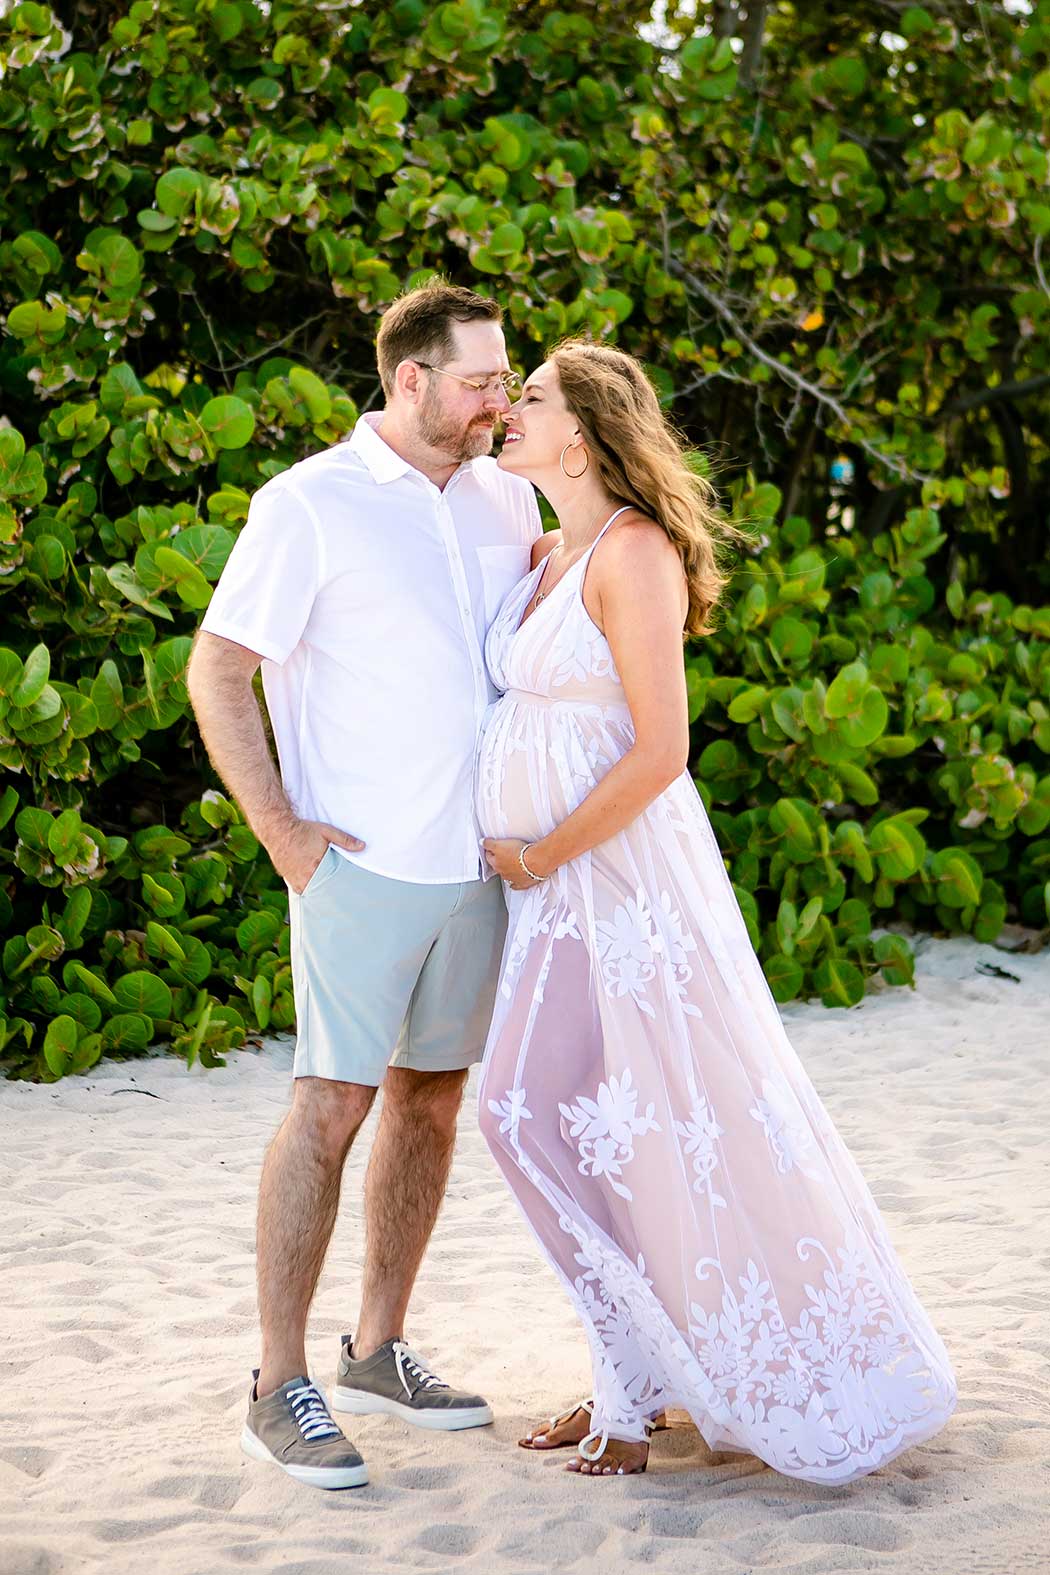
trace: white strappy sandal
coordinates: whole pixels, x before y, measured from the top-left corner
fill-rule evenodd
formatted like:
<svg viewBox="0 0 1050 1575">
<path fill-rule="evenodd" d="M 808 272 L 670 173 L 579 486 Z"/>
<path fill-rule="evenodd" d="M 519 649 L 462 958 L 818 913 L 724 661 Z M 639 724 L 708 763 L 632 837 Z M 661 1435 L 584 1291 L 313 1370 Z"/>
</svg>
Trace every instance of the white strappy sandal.
<svg viewBox="0 0 1050 1575">
<path fill-rule="evenodd" d="M 538 1428 L 536 1432 L 548 1433 L 569 1420 L 581 1409 L 593 1417 L 593 1399 L 589 1397 L 575 1404 L 561 1414 L 550 1418 L 548 1422 Z M 529 1432 L 524 1440 L 520 1442 L 520 1447 L 536 1449 L 553 1449 L 576 1447 L 580 1446 L 568 1440 L 558 1444 L 538 1446 L 534 1443 L 535 1433 Z"/>
<path fill-rule="evenodd" d="M 590 1465 L 600 1460 L 605 1452 L 610 1436 L 605 1428 L 589 1432 L 576 1447 L 578 1458 Z M 643 1423 L 645 1434 L 645 1442 L 648 1448 L 653 1432 L 659 1430 L 656 1423 L 646 1419 Z M 621 1465 L 614 1473 L 595 1472 L 583 1473 L 590 1475 L 625 1475 Z M 648 1459 L 643 1464 L 630 1474 L 641 1474 L 645 1472 Z M 639 1440 L 616 1440 L 624 1442 L 644 1442 Z"/>
</svg>

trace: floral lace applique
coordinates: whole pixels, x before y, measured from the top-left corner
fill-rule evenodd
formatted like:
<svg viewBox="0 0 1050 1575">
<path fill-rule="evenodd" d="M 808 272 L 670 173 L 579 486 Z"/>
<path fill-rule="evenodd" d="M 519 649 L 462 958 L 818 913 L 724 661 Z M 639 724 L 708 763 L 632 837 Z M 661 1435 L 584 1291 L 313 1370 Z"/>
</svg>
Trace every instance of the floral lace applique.
<svg viewBox="0 0 1050 1575">
<path fill-rule="evenodd" d="M 663 941 L 655 932 L 651 912 L 643 890 L 639 888 L 635 897 L 615 907 L 611 919 L 596 920 L 595 929 L 597 951 L 606 985 L 615 997 L 630 995 L 642 1012 L 651 1017 L 655 1016 L 654 1008 L 643 997 L 649 984 L 656 976 L 655 954 L 663 950 Z"/>
<path fill-rule="evenodd" d="M 595 1100 L 579 1094 L 575 1105 L 558 1104 L 561 1115 L 571 1124 L 569 1136 L 576 1140 L 581 1157 L 578 1168 L 583 1175 L 607 1177 L 614 1191 L 629 1201 L 634 1197 L 630 1189 L 616 1178 L 622 1175 L 623 1166 L 634 1159 L 634 1138 L 662 1130 L 654 1118 L 655 1105 L 650 1101 L 644 1115 L 637 1112 L 638 1092 L 633 1086 L 629 1067 L 619 1079 L 613 1075 L 607 1083 L 600 1083 Z"/>
<path fill-rule="evenodd" d="M 762 1125 L 773 1158 L 779 1174 L 786 1174 L 796 1168 L 811 1176 L 820 1175 L 816 1163 L 816 1151 L 811 1127 L 797 1099 L 783 1082 L 764 1077 L 762 1081 L 762 1096 L 749 1110 L 750 1116 Z"/>
<path fill-rule="evenodd" d="M 831 1253 L 817 1240 L 802 1238 L 795 1249 L 802 1263 L 815 1254 L 824 1259 L 823 1288 L 806 1283 L 807 1305 L 798 1310 L 795 1323 L 787 1326 L 770 1283 L 752 1259 L 733 1289 L 717 1259 L 705 1258 L 696 1263 L 697 1280 L 707 1281 L 712 1272 L 722 1283 L 720 1312 L 693 1303 L 690 1327 L 700 1360 L 733 1408 L 761 1440 L 763 1457 L 782 1471 L 809 1475 L 815 1467 L 835 1478 L 834 1467 L 848 1458 L 867 1457 L 873 1462 L 903 1435 L 904 1426 L 943 1401 L 943 1387 L 916 1354 L 905 1357 L 904 1328 L 878 1282 L 874 1268 L 856 1249 L 839 1248 L 837 1271 Z M 873 1349 L 890 1357 L 890 1365 L 860 1368 Z M 872 1390 L 878 1391 L 878 1404 L 872 1405 Z"/>
<path fill-rule="evenodd" d="M 669 892 L 665 890 L 660 893 L 659 904 L 652 911 L 653 922 L 659 931 L 663 953 L 669 973 L 671 990 L 678 996 L 684 1015 L 701 1018 L 703 1014 L 699 1006 L 690 997 L 688 986 L 693 977 L 693 969 L 688 959 L 689 955 L 698 951 L 697 941 L 687 928 Z"/>
<path fill-rule="evenodd" d="M 541 936 L 549 936 L 552 944 L 567 937 L 578 941 L 582 940 L 575 912 L 565 910 L 559 899 L 556 882 L 548 882 L 519 894 L 519 902 L 515 904 L 516 912 L 500 985 L 501 994 L 509 998 L 513 994 L 514 982 L 530 952 L 531 944 Z M 542 986 L 537 984 L 537 999 L 542 1001 Z M 555 901 L 549 906 L 543 905 L 552 895 Z M 550 959 L 549 955 L 545 972 L 549 971 Z"/>
<path fill-rule="evenodd" d="M 518 1125 L 521 1120 L 532 1120 L 532 1114 L 525 1106 L 526 1092 L 521 1087 L 514 1089 L 508 1089 L 502 1101 L 488 1100 L 488 1107 L 491 1112 L 501 1118 L 499 1130 L 501 1134 L 510 1134 L 516 1142 Z"/>
<path fill-rule="evenodd" d="M 585 626 L 580 636 L 573 629 L 571 639 L 561 651 L 555 651 L 549 677 L 551 688 L 559 688 L 571 683 L 585 683 L 591 679 L 609 680 L 617 685 L 621 682 L 606 638 L 585 612 L 580 622 Z"/>
<path fill-rule="evenodd" d="M 695 1090 L 695 1085 L 692 1090 L 693 1100 L 689 1120 L 685 1122 L 675 1120 L 674 1127 L 679 1136 L 684 1139 L 684 1150 L 692 1159 L 695 1176 L 693 1187 L 694 1192 L 707 1195 L 712 1206 L 726 1208 L 726 1199 L 713 1190 L 712 1177 L 719 1163 L 715 1147 L 717 1140 L 724 1136 L 724 1130 L 718 1123 L 709 1102 Z"/>
</svg>

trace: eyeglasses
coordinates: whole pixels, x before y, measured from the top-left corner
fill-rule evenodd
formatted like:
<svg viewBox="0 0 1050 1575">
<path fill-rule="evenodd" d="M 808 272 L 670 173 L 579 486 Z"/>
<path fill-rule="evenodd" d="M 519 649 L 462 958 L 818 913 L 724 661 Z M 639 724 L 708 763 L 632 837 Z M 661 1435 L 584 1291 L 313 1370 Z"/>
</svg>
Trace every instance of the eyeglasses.
<svg viewBox="0 0 1050 1575">
<path fill-rule="evenodd" d="M 452 378 L 479 393 L 493 394 L 501 389 L 509 398 L 514 399 L 520 394 L 522 387 L 522 377 L 517 373 L 512 371 L 502 372 L 480 380 L 467 378 L 433 364 L 417 361 L 417 365 L 423 368 Z"/>
</svg>

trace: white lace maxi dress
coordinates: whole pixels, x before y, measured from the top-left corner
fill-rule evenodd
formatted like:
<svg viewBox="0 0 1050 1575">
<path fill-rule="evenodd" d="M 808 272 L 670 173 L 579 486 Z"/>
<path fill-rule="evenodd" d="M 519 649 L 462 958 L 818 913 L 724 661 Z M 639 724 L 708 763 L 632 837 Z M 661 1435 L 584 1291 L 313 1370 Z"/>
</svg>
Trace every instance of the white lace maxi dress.
<svg viewBox="0 0 1050 1575">
<path fill-rule="evenodd" d="M 895 1254 L 873 1199 L 792 1049 L 751 944 L 706 813 L 687 772 L 623 832 L 564 866 L 546 883 L 508 897 L 510 924 L 479 1094 L 481 1126 L 526 1218 L 573 1300 L 592 1348 L 595 1434 L 641 1440 L 644 1420 L 668 1405 L 687 1409 L 710 1447 L 750 1452 L 787 1475 L 828 1483 L 847 1483 L 937 1433 L 953 1410 L 957 1391 L 949 1360 Z M 539 568 L 510 592 L 489 632 L 485 656 L 501 696 L 486 717 L 478 758 L 477 803 L 484 836 L 540 839 L 575 809 L 634 740 L 631 717 L 609 647 L 581 600 L 588 552 L 519 629 Z"/>
</svg>

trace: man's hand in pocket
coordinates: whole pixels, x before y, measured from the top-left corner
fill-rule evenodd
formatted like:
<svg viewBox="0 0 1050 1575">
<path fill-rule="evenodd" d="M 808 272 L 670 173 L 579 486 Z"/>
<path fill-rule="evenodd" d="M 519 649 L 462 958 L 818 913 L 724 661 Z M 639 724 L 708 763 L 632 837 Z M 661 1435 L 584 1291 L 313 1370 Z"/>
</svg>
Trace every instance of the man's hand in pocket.
<svg viewBox="0 0 1050 1575">
<path fill-rule="evenodd" d="M 268 849 L 275 868 L 295 893 L 302 894 L 331 844 L 352 851 L 361 851 L 365 845 L 360 839 L 330 824 L 306 820 L 294 820 L 278 843 Z"/>
</svg>

